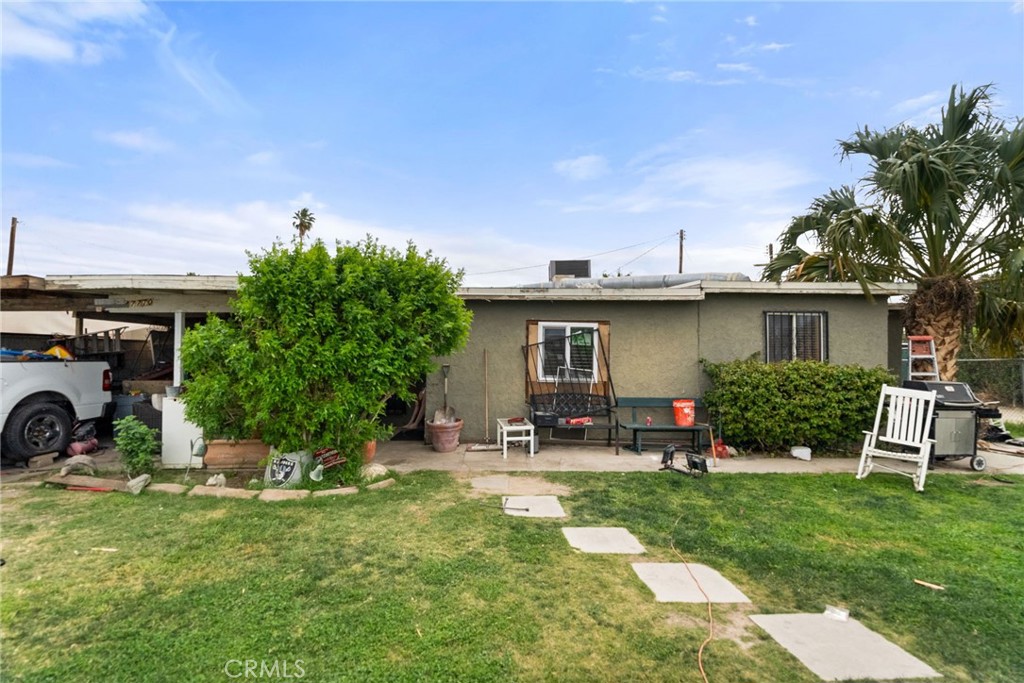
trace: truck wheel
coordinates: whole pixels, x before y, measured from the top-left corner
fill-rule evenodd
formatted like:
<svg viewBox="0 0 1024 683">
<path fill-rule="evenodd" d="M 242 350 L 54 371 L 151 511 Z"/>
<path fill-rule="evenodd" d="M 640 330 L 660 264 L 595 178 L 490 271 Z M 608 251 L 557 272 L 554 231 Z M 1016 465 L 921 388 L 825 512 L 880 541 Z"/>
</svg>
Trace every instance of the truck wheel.
<svg viewBox="0 0 1024 683">
<path fill-rule="evenodd" d="M 27 460 L 34 456 L 55 451 L 62 454 L 70 443 L 72 421 L 66 410 L 52 403 L 31 403 L 19 407 L 8 417 L 2 438 L 2 443 L 5 457 L 14 460 Z"/>
</svg>

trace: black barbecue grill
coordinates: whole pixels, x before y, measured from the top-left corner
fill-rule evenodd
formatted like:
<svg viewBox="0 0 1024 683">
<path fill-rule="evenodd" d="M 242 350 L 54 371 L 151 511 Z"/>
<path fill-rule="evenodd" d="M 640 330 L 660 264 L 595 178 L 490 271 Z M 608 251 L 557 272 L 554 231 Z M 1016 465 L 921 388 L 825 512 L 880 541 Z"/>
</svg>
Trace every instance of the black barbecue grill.
<svg viewBox="0 0 1024 683">
<path fill-rule="evenodd" d="M 950 460 L 970 458 L 971 469 L 981 472 L 987 466 L 984 457 L 977 454 L 978 425 L 981 419 L 1001 418 L 1001 414 L 994 404 L 981 401 L 966 383 L 934 381 L 908 380 L 903 382 L 903 388 L 936 392 L 936 400 L 930 435 L 936 441 L 931 452 L 934 460 Z"/>
</svg>

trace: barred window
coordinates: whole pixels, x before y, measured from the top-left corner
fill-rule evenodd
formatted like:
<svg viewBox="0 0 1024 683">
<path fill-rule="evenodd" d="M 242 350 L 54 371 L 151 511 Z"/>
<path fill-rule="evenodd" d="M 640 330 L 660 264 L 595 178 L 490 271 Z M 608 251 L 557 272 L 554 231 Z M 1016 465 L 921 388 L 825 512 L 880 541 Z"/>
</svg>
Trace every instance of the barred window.
<svg viewBox="0 0 1024 683">
<path fill-rule="evenodd" d="M 774 362 L 792 360 L 809 360 L 824 361 L 828 359 L 828 343 L 827 312 L 765 312 L 765 357 L 767 362 Z"/>
<path fill-rule="evenodd" d="M 596 323 L 540 323 L 540 360 L 541 377 L 551 380 L 568 379 L 594 381 L 597 373 L 597 363 L 595 347 Z"/>
</svg>

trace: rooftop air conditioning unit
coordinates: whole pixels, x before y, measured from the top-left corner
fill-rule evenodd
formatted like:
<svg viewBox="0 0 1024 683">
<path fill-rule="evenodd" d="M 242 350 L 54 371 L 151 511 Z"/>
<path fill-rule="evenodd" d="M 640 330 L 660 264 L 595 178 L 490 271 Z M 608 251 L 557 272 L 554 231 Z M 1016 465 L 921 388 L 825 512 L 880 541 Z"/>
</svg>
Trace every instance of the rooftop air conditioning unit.
<svg viewBox="0 0 1024 683">
<path fill-rule="evenodd" d="M 549 280 L 553 281 L 557 279 L 566 278 L 587 278 L 591 277 L 591 262 L 588 260 L 560 260 L 560 261 L 549 261 Z"/>
</svg>

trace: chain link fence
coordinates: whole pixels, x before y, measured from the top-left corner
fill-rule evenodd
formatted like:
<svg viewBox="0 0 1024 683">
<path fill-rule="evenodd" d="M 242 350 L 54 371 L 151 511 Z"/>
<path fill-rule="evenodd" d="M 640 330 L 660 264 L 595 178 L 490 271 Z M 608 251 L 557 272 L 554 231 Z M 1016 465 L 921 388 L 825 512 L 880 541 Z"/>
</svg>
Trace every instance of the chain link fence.
<svg viewBox="0 0 1024 683">
<path fill-rule="evenodd" d="M 967 383 L 978 397 L 987 401 L 999 401 L 1001 407 L 1014 408 L 1024 407 L 1024 358 L 962 358 L 958 358 L 958 381 Z"/>
</svg>

